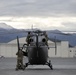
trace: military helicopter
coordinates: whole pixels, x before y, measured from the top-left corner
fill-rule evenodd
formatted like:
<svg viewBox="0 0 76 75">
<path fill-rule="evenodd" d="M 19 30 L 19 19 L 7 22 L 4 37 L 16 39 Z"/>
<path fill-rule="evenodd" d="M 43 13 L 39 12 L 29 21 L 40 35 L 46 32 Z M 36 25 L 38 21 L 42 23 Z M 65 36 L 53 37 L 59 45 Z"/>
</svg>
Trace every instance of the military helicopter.
<svg viewBox="0 0 76 75">
<path fill-rule="evenodd" d="M 20 47 L 18 35 L 17 38 L 18 50 L 19 52 L 20 48 L 22 48 L 23 54 L 23 55 L 28 57 L 28 61 L 29 62 L 25 63 L 25 68 L 29 66 L 27 65 L 48 65 L 52 71 L 53 69 L 53 67 L 50 59 L 48 62 L 48 48 L 49 50 L 48 42 L 48 38 L 46 32 L 47 31 L 41 31 L 38 30 L 34 31 L 29 31 L 26 39 L 27 43 L 23 44 L 23 47 Z M 26 51 L 23 51 L 23 49 L 25 49 L 26 47 Z M 55 45 L 55 50 L 56 48 L 56 43 Z"/>
</svg>

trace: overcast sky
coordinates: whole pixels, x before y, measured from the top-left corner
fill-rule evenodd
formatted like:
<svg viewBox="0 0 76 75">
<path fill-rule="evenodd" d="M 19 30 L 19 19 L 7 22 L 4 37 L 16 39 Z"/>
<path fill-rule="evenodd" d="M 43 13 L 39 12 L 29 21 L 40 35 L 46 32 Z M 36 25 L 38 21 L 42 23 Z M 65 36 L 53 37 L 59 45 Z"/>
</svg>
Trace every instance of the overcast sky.
<svg viewBox="0 0 76 75">
<path fill-rule="evenodd" d="M 43 30 L 47 30 L 48 29 L 52 30 L 56 29 L 63 30 L 76 30 L 76 0 L 0 0 L 0 23 L 5 23 L 19 29 L 19 28 L 30 29 L 33 24 L 34 29 L 35 28 L 39 28 Z"/>
</svg>

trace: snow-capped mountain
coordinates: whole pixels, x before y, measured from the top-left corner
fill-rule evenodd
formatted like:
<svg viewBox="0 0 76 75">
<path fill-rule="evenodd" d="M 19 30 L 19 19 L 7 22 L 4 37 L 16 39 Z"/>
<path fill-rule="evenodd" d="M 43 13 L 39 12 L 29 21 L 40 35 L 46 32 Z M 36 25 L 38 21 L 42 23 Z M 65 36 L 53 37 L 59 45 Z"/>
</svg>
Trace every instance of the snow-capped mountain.
<svg viewBox="0 0 76 75">
<path fill-rule="evenodd" d="M 0 29 L 8 29 L 6 30 L 10 29 L 14 29 L 14 28 L 10 26 L 5 23 L 0 23 Z"/>
<path fill-rule="evenodd" d="M 27 33 L 27 31 L 32 31 L 29 29 L 25 29 L 27 30 L 21 29 L 16 29 L 4 23 L 0 23 L 0 43 L 6 43 L 13 40 L 17 38 L 17 36 L 22 37 L 26 37 Z M 76 34 L 74 34 L 68 35 L 70 34 L 66 35 L 65 34 L 65 33 L 60 32 L 62 31 L 56 30 L 47 30 L 47 32 L 49 40 L 50 40 L 54 41 L 56 37 L 56 41 L 60 42 L 61 41 L 68 41 L 71 46 L 76 46 Z M 35 28 L 35 30 L 36 30 L 36 29 Z"/>
</svg>

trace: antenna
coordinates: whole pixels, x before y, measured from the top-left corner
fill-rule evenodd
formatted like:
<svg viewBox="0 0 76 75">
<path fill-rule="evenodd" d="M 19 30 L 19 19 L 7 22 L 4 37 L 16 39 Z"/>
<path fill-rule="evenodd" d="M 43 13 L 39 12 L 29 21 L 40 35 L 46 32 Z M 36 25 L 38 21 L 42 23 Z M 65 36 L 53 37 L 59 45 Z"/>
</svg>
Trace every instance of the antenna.
<svg viewBox="0 0 76 75">
<path fill-rule="evenodd" d="M 33 30 L 33 25 L 32 23 L 31 29 Z"/>
</svg>

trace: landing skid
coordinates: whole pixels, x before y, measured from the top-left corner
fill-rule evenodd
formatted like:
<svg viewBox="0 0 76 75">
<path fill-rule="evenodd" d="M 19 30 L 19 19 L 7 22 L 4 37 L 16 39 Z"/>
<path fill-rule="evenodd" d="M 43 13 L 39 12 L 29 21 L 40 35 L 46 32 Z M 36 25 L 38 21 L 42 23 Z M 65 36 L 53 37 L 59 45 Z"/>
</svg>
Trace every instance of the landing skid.
<svg viewBox="0 0 76 75">
<path fill-rule="evenodd" d="M 51 60 L 48 60 L 50 61 L 45 64 L 49 66 L 52 71 L 53 69 L 53 67 L 51 63 Z"/>
<path fill-rule="evenodd" d="M 51 63 L 51 60 L 48 61 L 50 62 L 45 63 L 47 64 L 44 64 L 49 66 L 52 71 L 53 69 L 53 67 Z M 29 66 L 27 65 L 32 65 L 29 63 L 25 63 L 25 67 L 24 65 L 25 68 Z"/>
</svg>

